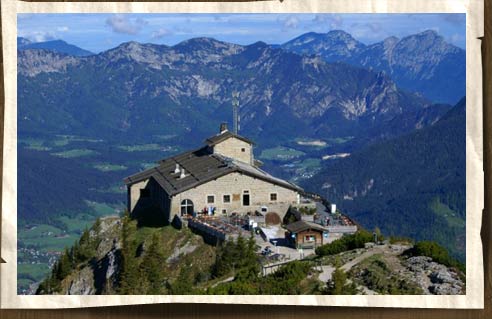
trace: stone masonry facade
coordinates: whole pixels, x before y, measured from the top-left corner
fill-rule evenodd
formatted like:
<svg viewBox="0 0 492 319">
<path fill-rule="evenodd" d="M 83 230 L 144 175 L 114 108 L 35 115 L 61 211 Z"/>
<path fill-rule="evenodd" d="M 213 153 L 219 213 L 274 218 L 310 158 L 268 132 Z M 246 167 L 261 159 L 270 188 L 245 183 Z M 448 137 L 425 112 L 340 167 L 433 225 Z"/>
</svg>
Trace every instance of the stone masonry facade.
<svg viewBox="0 0 492 319">
<path fill-rule="evenodd" d="M 199 211 L 210 206 L 215 208 L 216 214 L 230 213 L 235 212 L 242 214 L 249 212 L 260 211 L 262 206 L 266 206 L 269 212 L 276 212 L 282 219 L 290 206 L 299 202 L 298 194 L 296 191 L 239 173 L 232 173 L 176 195 L 171 199 L 171 216 L 180 215 L 182 201 L 188 199 L 192 201 L 194 206 L 194 211 Z M 243 205 L 243 197 L 249 194 L 249 206 Z M 214 203 L 208 203 L 209 195 L 214 197 Z M 224 202 L 224 195 L 229 196 L 229 202 Z M 277 200 L 270 200 L 275 197 Z"/>
<path fill-rule="evenodd" d="M 228 157 L 253 165 L 252 146 L 248 143 L 244 141 L 233 137 L 214 145 L 213 150 L 214 153 L 222 155 Z"/>
</svg>

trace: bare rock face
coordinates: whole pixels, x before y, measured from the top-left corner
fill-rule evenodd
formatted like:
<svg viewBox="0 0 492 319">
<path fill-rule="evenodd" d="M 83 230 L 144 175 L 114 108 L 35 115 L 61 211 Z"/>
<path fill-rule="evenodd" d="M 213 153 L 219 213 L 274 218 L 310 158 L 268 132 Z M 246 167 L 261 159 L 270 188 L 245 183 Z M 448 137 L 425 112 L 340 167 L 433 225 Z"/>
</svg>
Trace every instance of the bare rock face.
<svg viewBox="0 0 492 319">
<path fill-rule="evenodd" d="M 77 272 L 74 273 L 74 277 L 69 284 L 67 294 L 72 295 L 90 295 L 94 294 L 96 290 L 93 284 L 94 280 L 92 269 L 90 267 L 86 267 Z"/>
<path fill-rule="evenodd" d="M 121 227 L 121 220 L 117 217 L 107 217 L 100 220 L 99 231 L 98 229 L 97 233 L 93 230 L 90 231 L 90 237 L 96 237 L 101 239 L 97 248 L 97 254 L 98 258 L 102 258 L 111 250 L 116 246 L 120 247 L 119 246 L 119 239 L 117 235 L 120 231 Z"/>
<path fill-rule="evenodd" d="M 18 52 L 18 72 L 23 75 L 29 77 L 33 77 L 41 73 L 51 73 L 56 72 L 58 73 L 65 72 L 69 66 L 74 66 L 79 64 L 82 58 L 79 58 L 50 51 L 37 49 L 35 50 L 26 50 Z"/>
<path fill-rule="evenodd" d="M 91 238 L 98 238 L 100 241 L 96 251 L 96 257 L 91 260 L 79 270 L 75 271 L 68 277 L 64 280 L 66 289 L 63 293 L 71 295 L 79 295 L 110 294 L 114 292 L 120 270 L 121 258 L 121 244 L 118 236 L 121 226 L 121 219 L 117 217 L 107 217 L 100 220 L 99 226 L 96 229 L 92 228 L 89 234 Z"/>
<path fill-rule="evenodd" d="M 415 256 L 417 257 L 412 257 L 403 262 L 407 269 L 414 273 L 414 280 L 427 294 L 444 295 L 457 295 L 465 293 L 465 285 L 456 272 L 444 265 L 432 261 L 432 258 L 424 256 Z"/>
</svg>

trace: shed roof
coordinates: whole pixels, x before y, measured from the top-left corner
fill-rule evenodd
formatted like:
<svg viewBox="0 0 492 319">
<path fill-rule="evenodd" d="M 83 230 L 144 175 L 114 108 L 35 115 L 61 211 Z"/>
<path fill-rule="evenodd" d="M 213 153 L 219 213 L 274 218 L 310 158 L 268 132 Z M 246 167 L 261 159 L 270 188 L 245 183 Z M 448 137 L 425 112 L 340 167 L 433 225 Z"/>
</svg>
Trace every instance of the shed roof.
<svg viewBox="0 0 492 319">
<path fill-rule="evenodd" d="M 181 154 L 161 160 L 158 166 L 141 172 L 125 178 L 125 184 L 130 185 L 151 178 L 153 178 L 168 194 L 172 196 L 182 192 L 231 173 L 236 172 L 266 181 L 295 191 L 302 192 L 303 190 L 296 185 L 272 176 L 264 171 L 254 166 L 219 155 L 211 153 L 207 146 L 199 149 Z M 185 177 L 180 179 L 180 173 L 174 174 L 177 163 L 180 168 L 185 170 Z"/>
<path fill-rule="evenodd" d="M 300 220 L 302 221 L 297 221 L 292 223 L 285 226 L 287 230 L 293 233 L 297 233 L 308 229 L 311 229 L 323 232 L 327 230 L 326 229 L 320 225 L 311 222 Z"/>
</svg>

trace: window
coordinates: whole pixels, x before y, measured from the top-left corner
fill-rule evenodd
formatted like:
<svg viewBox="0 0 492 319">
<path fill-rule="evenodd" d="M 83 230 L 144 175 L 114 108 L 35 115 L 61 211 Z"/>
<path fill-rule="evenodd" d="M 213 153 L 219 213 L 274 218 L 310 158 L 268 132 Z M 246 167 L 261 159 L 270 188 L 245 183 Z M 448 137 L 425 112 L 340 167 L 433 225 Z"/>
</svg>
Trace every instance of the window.
<svg viewBox="0 0 492 319">
<path fill-rule="evenodd" d="M 223 195 L 223 203 L 230 203 L 231 201 L 231 195 Z"/>
<path fill-rule="evenodd" d="M 208 195 L 207 198 L 207 203 L 210 204 L 211 204 L 215 203 L 215 196 L 213 195 Z"/>
<path fill-rule="evenodd" d="M 150 189 L 140 189 L 140 197 L 142 198 L 146 198 L 150 197 Z"/>
<path fill-rule="evenodd" d="M 194 209 L 192 200 L 186 199 L 181 202 L 181 215 L 192 215 Z"/>
<path fill-rule="evenodd" d="M 305 242 L 311 242 L 315 241 L 315 236 L 313 235 L 307 235 L 309 236 L 305 236 Z"/>
<path fill-rule="evenodd" d="M 243 196 L 242 205 L 245 206 L 250 206 L 250 195 L 248 190 L 244 190 L 243 192 Z"/>
<path fill-rule="evenodd" d="M 270 201 L 277 201 L 277 193 L 270 193 Z"/>
<path fill-rule="evenodd" d="M 244 152 L 245 152 L 245 148 L 241 148 L 241 151 Z"/>
</svg>

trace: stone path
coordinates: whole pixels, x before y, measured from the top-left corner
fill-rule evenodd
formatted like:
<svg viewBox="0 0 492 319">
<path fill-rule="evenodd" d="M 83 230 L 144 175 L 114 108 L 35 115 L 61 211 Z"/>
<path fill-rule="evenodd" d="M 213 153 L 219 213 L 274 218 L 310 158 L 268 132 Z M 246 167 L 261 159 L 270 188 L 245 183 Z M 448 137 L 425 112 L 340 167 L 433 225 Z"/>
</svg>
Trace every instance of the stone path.
<svg viewBox="0 0 492 319">
<path fill-rule="evenodd" d="M 322 271 L 319 275 L 318 279 L 324 283 L 325 283 L 332 278 L 332 273 L 334 272 L 335 268 L 335 267 L 328 265 L 323 265 L 322 267 L 321 265 Z"/>
<path fill-rule="evenodd" d="M 347 272 L 353 267 L 358 264 L 365 259 L 370 257 L 375 254 L 384 252 L 389 255 L 390 254 L 396 254 L 396 252 L 391 251 L 387 245 L 380 246 L 376 246 L 368 250 L 359 256 L 346 263 L 340 267 L 343 271 Z M 327 265 L 322 266 L 322 271 L 319 275 L 319 279 L 324 283 L 331 279 L 333 271 L 335 270 L 335 267 Z"/>
</svg>

